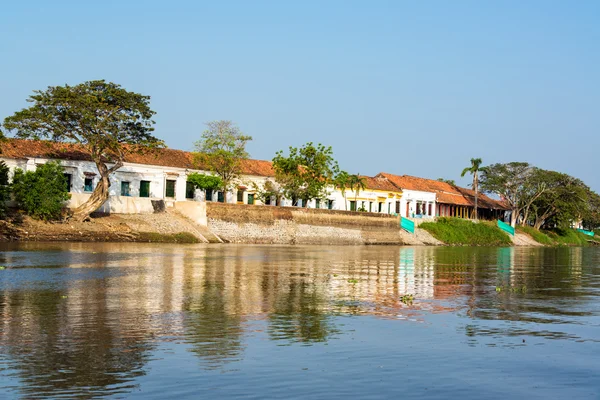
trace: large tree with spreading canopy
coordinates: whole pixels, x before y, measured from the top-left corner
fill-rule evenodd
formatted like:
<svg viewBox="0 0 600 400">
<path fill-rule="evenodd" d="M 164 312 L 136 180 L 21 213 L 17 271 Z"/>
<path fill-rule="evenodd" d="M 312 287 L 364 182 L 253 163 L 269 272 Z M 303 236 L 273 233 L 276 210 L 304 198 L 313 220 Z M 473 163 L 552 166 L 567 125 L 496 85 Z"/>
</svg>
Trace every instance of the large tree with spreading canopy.
<svg viewBox="0 0 600 400">
<path fill-rule="evenodd" d="M 4 120 L 4 128 L 15 133 L 17 137 L 37 140 L 46 139 L 56 142 L 78 143 L 95 163 L 99 173 L 99 181 L 89 199 L 73 211 L 73 217 L 78 220 L 85 219 L 108 199 L 111 174 L 122 167 L 127 153 L 147 151 L 154 148 L 164 147 L 164 143 L 152 135 L 154 122 L 152 118 L 155 113 L 149 106 L 150 97 L 125 90 L 120 85 L 102 80 L 93 80 L 73 86 L 51 86 L 44 90 L 36 90 L 27 100 L 33 105 L 18 112 Z"/>
</svg>

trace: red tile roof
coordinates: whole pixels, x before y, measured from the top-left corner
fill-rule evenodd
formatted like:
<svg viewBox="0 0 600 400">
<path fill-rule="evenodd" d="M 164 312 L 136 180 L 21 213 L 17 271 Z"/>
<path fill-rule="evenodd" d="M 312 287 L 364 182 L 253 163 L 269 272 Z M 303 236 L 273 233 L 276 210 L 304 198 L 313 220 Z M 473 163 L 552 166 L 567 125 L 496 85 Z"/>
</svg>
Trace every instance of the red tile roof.
<svg viewBox="0 0 600 400">
<path fill-rule="evenodd" d="M 375 190 L 400 193 L 402 191 L 398 187 L 391 182 L 391 181 L 384 177 L 376 177 L 360 176 L 364 179 L 366 188 L 368 189 Z"/>
<path fill-rule="evenodd" d="M 58 143 L 46 141 L 40 141 L 16 139 L 9 139 L 0 145 L 2 151 L 0 157 L 9 158 L 42 158 L 83 161 L 91 161 L 90 157 L 82 148 L 82 146 L 76 144 Z M 180 150 L 170 149 L 160 149 L 151 152 L 142 154 L 136 153 L 128 154 L 125 158 L 125 162 L 139 164 L 188 169 L 198 169 L 193 158 L 193 153 Z M 256 160 L 244 160 L 242 163 L 242 173 L 245 175 L 273 177 L 275 175 L 270 161 Z"/>
<path fill-rule="evenodd" d="M 382 172 L 376 176 L 387 178 L 401 189 L 428 192 L 436 194 L 436 200 L 438 203 L 467 206 L 474 206 L 474 191 L 469 189 L 463 188 L 441 181 L 410 176 L 405 175 L 401 176 Z M 484 194 L 480 193 L 478 197 L 478 207 L 482 208 L 497 209 L 508 209 L 503 203 Z"/>
</svg>

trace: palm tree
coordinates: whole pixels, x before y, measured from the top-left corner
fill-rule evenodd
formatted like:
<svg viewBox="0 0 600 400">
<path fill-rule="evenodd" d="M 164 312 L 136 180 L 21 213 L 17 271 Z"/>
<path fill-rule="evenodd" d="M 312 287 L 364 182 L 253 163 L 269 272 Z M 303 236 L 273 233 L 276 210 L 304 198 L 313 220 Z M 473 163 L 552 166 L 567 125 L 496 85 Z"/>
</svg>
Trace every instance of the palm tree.
<svg viewBox="0 0 600 400">
<path fill-rule="evenodd" d="M 355 201 L 356 209 L 358 210 L 357 198 L 359 194 L 360 190 L 364 190 L 366 187 L 366 182 L 365 178 L 360 176 L 360 174 L 353 174 L 349 176 L 348 183 L 351 190 L 354 191 L 355 195 Z"/>
<path fill-rule="evenodd" d="M 336 176 L 333 181 L 334 185 L 338 187 L 341 191 L 344 199 L 344 207 L 346 211 L 347 209 L 346 192 L 347 186 L 348 188 L 349 179 L 350 175 L 345 171 L 340 171 Z"/>
<path fill-rule="evenodd" d="M 482 158 L 473 158 L 469 161 L 471 161 L 471 166 L 463 169 L 462 174 L 461 172 L 461 177 L 463 177 L 468 173 L 473 174 L 473 181 L 472 186 L 475 192 L 475 196 L 474 219 L 477 220 L 478 218 L 478 193 L 479 173 L 482 168 L 481 166 L 482 162 Z"/>
</svg>

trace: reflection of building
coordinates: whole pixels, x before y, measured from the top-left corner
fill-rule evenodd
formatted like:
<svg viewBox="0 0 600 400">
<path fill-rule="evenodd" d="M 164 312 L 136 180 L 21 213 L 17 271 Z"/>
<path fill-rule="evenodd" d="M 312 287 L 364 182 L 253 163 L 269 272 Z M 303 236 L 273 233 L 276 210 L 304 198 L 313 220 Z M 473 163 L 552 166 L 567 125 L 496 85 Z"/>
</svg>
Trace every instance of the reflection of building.
<svg viewBox="0 0 600 400">
<path fill-rule="evenodd" d="M 452 312 L 458 309 L 470 318 L 535 320 L 536 316 L 522 299 L 530 294 L 522 288 L 553 287 L 556 291 L 535 292 L 535 296 L 559 296 L 561 288 L 572 297 L 572 288 L 578 285 L 582 265 L 593 265 L 593 254 L 581 249 L 548 249 L 350 246 L 338 248 L 302 246 L 176 246 L 129 244 L 60 244 L 67 252 L 47 252 L 47 258 L 57 265 L 71 265 L 67 268 L 24 269 L 20 272 L 25 279 L 0 287 L 0 345 L 9 359 L 8 365 L 28 376 L 32 386 L 45 385 L 47 397 L 55 397 L 67 390 L 79 387 L 84 382 L 69 375 L 83 377 L 92 390 L 126 382 L 142 372 L 156 343 L 168 341 L 185 342 L 203 368 L 218 368 L 244 357 L 245 335 L 262 334 L 271 340 L 314 342 L 325 341 L 342 332 L 335 315 L 363 314 L 396 319 L 419 319 L 426 312 Z M 1 261 L 9 266 L 19 262 L 18 253 L 6 253 Z M 400 300 L 405 293 L 414 295 L 414 304 L 405 304 Z M 26 278 L 43 277 L 32 285 Z M 32 249 L 47 245 L 27 244 Z"/>
</svg>

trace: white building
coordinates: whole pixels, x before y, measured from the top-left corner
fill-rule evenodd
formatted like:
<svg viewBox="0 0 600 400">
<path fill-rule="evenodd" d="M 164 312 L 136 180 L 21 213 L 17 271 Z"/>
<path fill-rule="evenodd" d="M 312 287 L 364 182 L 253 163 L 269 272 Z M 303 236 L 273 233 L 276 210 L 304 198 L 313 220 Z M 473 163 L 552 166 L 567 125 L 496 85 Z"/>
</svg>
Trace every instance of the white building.
<svg viewBox="0 0 600 400">
<path fill-rule="evenodd" d="M 399 215 L 403 217 L 412 218 L 432 218 L 436 216 L 436 193 L 421 185 L 418 178 L 407 176 L 400 176 L 382 172 L 375 177 L 380 178 L 386 178 L 402 191 L 403 194 L 400 203 L 400 210 Z"/>
</svg>

